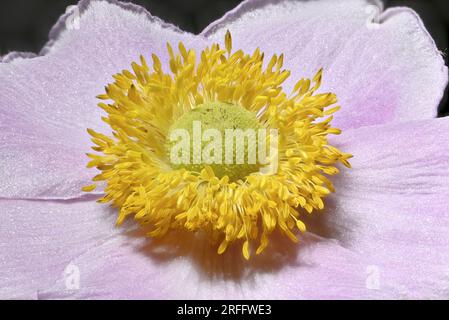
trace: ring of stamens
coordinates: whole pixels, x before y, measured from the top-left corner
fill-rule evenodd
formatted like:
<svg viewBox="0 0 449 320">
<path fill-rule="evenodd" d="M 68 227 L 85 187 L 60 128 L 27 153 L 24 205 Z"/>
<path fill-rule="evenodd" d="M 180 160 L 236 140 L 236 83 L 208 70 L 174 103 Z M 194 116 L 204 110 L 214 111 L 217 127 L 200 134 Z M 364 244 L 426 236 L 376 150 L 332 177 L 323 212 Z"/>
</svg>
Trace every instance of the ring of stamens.
<svg viewBox="0 0 449 320">
<path fill-rule="evenodd" d="M 232 52 L 231 36 L 227 32 L 224 50 L 217 43 L 203 50 L 198 57 L 194 50 L 188 50 L 180 42 L 178 54 L 168 45 L 170 72 L 166 73 L 159 58 L 153 54 L 151 68 L 142 56 L 140 64 L 132 63 L 133 72 L 125 70 L 114 76 L 115 82 L 106 86 L 106 93 L 98 97 L 104 101 L 98 105 L 107 113 L 103 119 L 112 129 L 111 136 L 89 130 L 96 152 L 88 155 L 91 159 L 87 167 L 96 167 L 100 172 L 94 179 L 95 183 L 105 180 L 104 196 L 98 202 L 110 203 L 119 210 L 118 225 L 131 215 L 141 225 L 150 229 L 148 236 L 159 237 L 177 229 L 208 233 L 212 243 L 217 243 L 217 251 L 221 255 L 232 242 L 242 243 L 243 256 L 249 260 L 252 242 L 258 241 L 257 255 L 269 245 L 269 237 L 276 229 L 294 241 L 298 240 L 295 229 L 305 232 L 306 228 L 300 217 L 324 208 L 324 196 L 335 190 L 328 176 L 338 174 L 337 164 L 341 163 L 348 167 L 351 155 L 343 152 L 328 143 L 328 134 L 339 134 L 341 130 L 331 127 L 332 115 L 339 107 L 334 93 L 317 93 L 321 80 L 321 70 L 311 79 L 300 79 L 293 87 L 292 94 L 283 93 L 282 85 L 291 74 L 283 68 L 283 55 L 273 57 L 264 65 L 264 55 L 257 48 L 251 56 L 240 50 Z M 277 170 L 268 174 L 245 168 L 233 176 L 230 167 L 214 167 L 210 165 L 174 167 L 167 158 L 167 138 L 178 121 L 200 106 L 223 108 L 223 104 L 243 108 L 257 118 L 257 123 L 265 128 L 279 130 Z M 84 187 L 84 191 L 93 191 L 97 185 Z M 246 127 L 256 127 L 255 122 Z"/>
</svg>

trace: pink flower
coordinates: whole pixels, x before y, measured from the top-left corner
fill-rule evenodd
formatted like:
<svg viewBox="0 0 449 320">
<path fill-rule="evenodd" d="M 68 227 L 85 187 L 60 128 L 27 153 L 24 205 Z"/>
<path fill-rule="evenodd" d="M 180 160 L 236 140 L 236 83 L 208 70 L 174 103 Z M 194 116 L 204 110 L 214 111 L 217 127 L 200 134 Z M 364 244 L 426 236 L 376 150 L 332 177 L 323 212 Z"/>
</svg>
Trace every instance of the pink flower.
<svg viewBox="0 0 449 320">
<path fill-rule="evenodd" d="M 449 283 L 449 206 L 445 200 L 449 194 L 449 118 L 435 119 L 436 109 L 447 83 L 447 67 L 417 14 L 406 8 L 390 8 L 371 20 L 374 4 L 364 0 L 275 1 L 247 0 L 197 35 L 186 33 L 152 16 L 141 7 L 114 1 L 83 0 L 59 21 L 50 33 L 51 40 L 39 55 L 12 53 L 2 58 L 0 65 L 0 218 L 0 298 L 138 298 L 247 298 L 251 299 L 348 298 L 447 298 Z M 251 53 L 257 46 L 268 55 L 284 52 L 284 63 L 292 72 L 292 81 L 303 76 L 311 76 L 322 66 L 325 71 L 321 90 L 336 92 L 343 109 L 335 115 L 334 125 L 345 131 L 333 144 L 353 154 L 352 169 L 344 171 L 335 181 L 336 193 L 326 199 L 326 212 L 309 217 L 309 233 L 299 246 L 281 238 L 273 240 L 264 254 L 245 262 L 239 248 L 231 248 L 221 257 L 208 243 L 189 234 L 175 233 L 159 240 L 145 239 L 131 223 L 127 230 L 114 228 L 115 210 L 95 202 L 101 192 L 87 197 L 81 190 L 95 173 L 85 168 L 87 151 L 91 143 L 85 128 L 106 131 L 95 97 L 111 79 L 112 75 L 126 68 L 141 55 L 156 54 L 167 63 L 166 43 L 184 42 L 186 46 L 200 50 L 213 42 L 221 42 L 227 29 L 232 32 L 235 47 Z"/>
</svg>

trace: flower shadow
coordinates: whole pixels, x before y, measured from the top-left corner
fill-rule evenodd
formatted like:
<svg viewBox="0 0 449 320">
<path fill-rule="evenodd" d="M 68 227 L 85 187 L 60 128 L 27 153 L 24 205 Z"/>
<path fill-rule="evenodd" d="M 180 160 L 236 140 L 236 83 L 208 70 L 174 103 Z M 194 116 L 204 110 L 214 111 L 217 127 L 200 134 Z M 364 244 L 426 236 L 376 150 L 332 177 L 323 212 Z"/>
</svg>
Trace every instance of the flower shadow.
<svg viewBox="0 0 449 320">
<path fill-rule="evenodd" d="M 309 215 L 307 214 L 301 216 L 301 220 L 307 225 L 307 231 L 324 240 L 329 239 L 336 240 L 344 246 L 350 237 L 350 230 L 346 230 L 345 225 L 345 221 L 340 208 L 339 207 L 339 202 L 333 195 L 326 200 L 326 207 L 322 210 Z"/>
<path fill-rule="evenodd" d="M 174 231 L 161 238 L 150 239 L 136 249 L 148 257 L 154 262 L 162 264 L 170 262 L 174 260 L 183 258 L 188 259 L 203 277 L 207 277 L 211 280 L 233 280 L 237 281 L 250 278 L 260 273 L 271 273 L 279 271 L 283 267 L 295 265 L 299 262 L 297 258 L 302 249 L 302 245 L 295 244 L 285 237 L 278 234 L 274 235 L 265 251 L 259 255 L 253 254 L 248 262 L 242 257 L 241 243 L 230 245 L 225 253 L 221 255 L 217 255 L 217 248 L 218 244 L 212 244 L 206 235 L 180 231 Z M 139 230 L 128 234 L 133 237 L 140 237 L 144 236 L 144 230 Z"/>
<path fill-rule="evenodd" d="M 209 280 L 227 280 L 237 282 L 254 279 L 257 275 L 269 273 L 273 274 L 281 272 L 284 268 L 293 267 L 312 267 L 303 257 L 302 253 L 308 250 L 316 244 L 338 236 L 326 222 L 326 213 L 317 215 L 311 215 L 309 221 L 310 225 L 309 232 L 300 236 L 300 243 L 295 243 L 279 232 L 273 233 L 270 238 L 270 244 L 259 256 L 254 253 L 248 261 L 243 258 L 241 248 L 242 243 L 231 244 L 223 255 L 217 255 L 217 243 L 212 243 L 206 235 L 184 231 L 173 231 L 162 237 L 142 242 L 134 249 L 151 259 L 153 263 L 166 264 L 179 259 L 187 259 L 198 273 Z M 147 230 L 140 229 L 129 232 L 128 237 L 143 238 Z"/>
</svg>

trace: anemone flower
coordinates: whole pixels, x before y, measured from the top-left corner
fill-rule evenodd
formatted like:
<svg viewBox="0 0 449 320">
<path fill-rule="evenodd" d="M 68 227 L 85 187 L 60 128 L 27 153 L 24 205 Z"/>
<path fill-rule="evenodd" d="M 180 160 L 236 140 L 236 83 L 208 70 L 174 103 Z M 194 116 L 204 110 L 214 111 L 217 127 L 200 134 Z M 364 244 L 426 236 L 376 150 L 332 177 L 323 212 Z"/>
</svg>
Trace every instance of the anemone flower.
<svg viewBox="0 0 449 320">
<path fill-rule="evenodd" d="M 247 0 L 197 35 L 187 33 L 150 15 L 145 9 L 132 4 L 109 1 L 83 0 L 62 16 L 50 33 L 50 41 L 38 55 L 14 52 L 3 57 L 0 64 L 1 173 L 0 296 L 4 298 L 50 299 L 67 298 L 99 299 L 216 298 L 241 299 L 447 298 L 449 294 L 449 208 L 445 199 L 449 193 L 448 118 L 436 119 L 436 110 L 447 82 L 447 70 L 440 53 L 415 12 L 406 8 L 392 8 L 383 12 L 380 3 L 363 0 L 276 1 Z M 263 127 L 280 129 L 278 172 L 269 174 L 257 172 L 258 166 L 208 165 L 201 163 L 176 167 L 167 162 L 167 138 L 174 128 L 187 128 L 195 119 L 222 129 L 230 124 L 242 129 Z"/>
</svg>

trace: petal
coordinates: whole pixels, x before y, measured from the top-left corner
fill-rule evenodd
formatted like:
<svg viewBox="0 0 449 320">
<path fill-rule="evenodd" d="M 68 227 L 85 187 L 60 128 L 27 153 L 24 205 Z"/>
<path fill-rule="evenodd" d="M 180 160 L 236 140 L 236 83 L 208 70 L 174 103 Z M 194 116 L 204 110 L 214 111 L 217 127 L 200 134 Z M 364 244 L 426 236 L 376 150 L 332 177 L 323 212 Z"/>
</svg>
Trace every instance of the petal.
<svg viewBox="0 0 449 320">
<path fill-rule="evenodd" d="M 329 214 L 319 230 L 322 236 L 329 235 L 337 236 L 341 243 L 350 245 L 351 249 L 365 256 L 362 261 L 376 268 L 380 274 L 380 294 L 390 298 L 444 298 L 448 296 L 449 277 L 449 206 L 445 200 L 449 195 L 449 154 L 448 143 L 449 118 L 438 119 L 360 129 L 346 132 L 341 138 L 342 142 L 339 147 L 354 154 L 352 161 L 353 168 L 337 179 L 335 185 L 337 192 L 329 202 Z M 331 230 L 330 235 L 326 230 Z"/>
<path fill-rule="evenodd" d="M 21 298 L 36 299 L 39 290 L 47 288 L 67 270 L 70 271 L 70 261 L 74 258 L 106 240 L 114 234 L 114 220 L 115 216 L 107 206 L 97 204 L 93 201 L 76 202 L 72 201 L 59 202 L 45 201 L 34 201 L 0 200 L 1 213 L 0 236 L 0 249 L 2 253 L 0 259 L 0 298 L 4 299 Z"/>
<path fill-rule="evenodd" d="M 0 198 L 21 199 L 73 199 L 87 195 L 81 191 L 82 187 L 90 184 L 97 170 L 86 170 L 87 161 L 84 149 L 68 140 L 64 142 L 49 138 L 49 126 L 40 126 L 34 123 L 32 118 L 24 117 L 11 119 L 4 114 L 0 121 L 0 130 L 2 134 L 0 138 L 0 178 L 2 182 L 0 186 Z"/>
<path fill-rule="evenodd" d="M 409 8 L 391 8 L 382 13 L 380 7 L 367 0 L 354 0 L 334 1 L 330 0 L 308 1 L 294 1 L 248 0 L 205 29 L 202 34 L 211 39 L 220 41 L 228 28 L 232 33 L 235 47 L 253 51 L 257 46 L 268 55 L 285 53 L 284 66 L 292 71 L 291 81 L 286 86 L 290 88 L 300 78 L 313 76 L 319 68 L 324 68 L 322 92 L 330 91 L 336 93 L 343 109 L 335 115 L 335 126 L 345 129 L 384 123 L 431 118 L 436 116 L 437 108 L 447 83 L 448 72 L 441 55 L 417 14 Z"/>
<path fill-rule="evenodd" d="M 449 208 L 445 200 L 449 195 L 449 155 L 448 142 L 449 118 L 444 118 L 394 125 L 376 126 L 347 131 L 339 140 L 346 151 L 354 152 L 353 169 L 344 171 L 336 183 L 337 193 L 327 201 L 327 213 L 306 217 L 310 232 L 298 246 L 282 238 L 275 238 L 263 255 L 254 257 L 248 262 L 244 261 L 239 247 L 233 247 L 222 256 L 215 254 L 216 248 L 200 237 L 187 234 L 172 234 L 160 240 L 145 240 L 137 234 L 123 235 L 112 239 L 72 261 L 81 270 L 82 278 L 80 290 L 66 291 L 63 279 L 59 279 L 52 288 L 41 292 L 41 298 L 166 298 L 289 299 L 310 298 L 316 299 L 369 298 L 447 298 L 449 281 Z"/>
<path fill-rule="evenodd" d="M 8 55 L 0 65 L 0 126 L 2 131 L 7 130 L 6 138 L 2 132 L 0 155 L 1 168 L 0 177 L 8 182 L 0 187 L 0 197 L 33 198 L 72 198 L 80 196 L 80 188 L 89 183 L 92 172 L 86 173 L 81 161 L 89 160 L 82 154 L 88 152 L 91 144 L 86 128 L 92 128 L 105 132 L 105 124 L 101 122 L 102 111 L 97 106 L 96 96 L 104 92 L 104 86 L 113 81 L 112 76 L 124 69 L 131 69 L 131 61 L 138 61 L 141 54 L 151 58 L 151 53 L 157 53 L 164 62 L 166 55 L 166 41 L 176 44 L 181 40 L 191 47 L 202 44 L 201 38 L 185 33 L 153 17 L 141 7 L 129 4 L 120 4 L 115 1 L 82 1 L 78 7 L 74 7 L 60 19 L 50 34 L 51 40 L 42 52 L 42 56 L 26 59 L 26 55 L 14 54 Z"/>
</svg>

